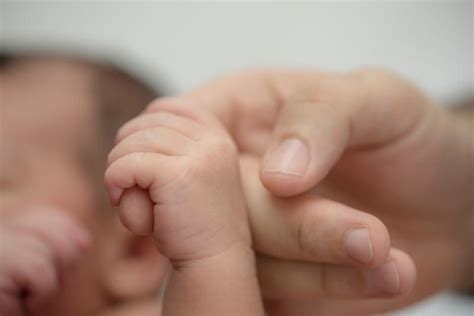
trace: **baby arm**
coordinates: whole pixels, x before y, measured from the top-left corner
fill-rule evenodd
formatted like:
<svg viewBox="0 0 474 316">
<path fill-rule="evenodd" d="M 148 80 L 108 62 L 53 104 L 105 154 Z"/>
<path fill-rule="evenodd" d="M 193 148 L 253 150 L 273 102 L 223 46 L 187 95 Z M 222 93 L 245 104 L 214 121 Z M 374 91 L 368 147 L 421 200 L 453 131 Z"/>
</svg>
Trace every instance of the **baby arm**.
<svg viewBox="0 0 474 316">
<path fill-rule="evenodd" d="M 164 297 L 163 315 L 264 315 L 256 276 L 255 261 L 240 180 L 236 148 L 224 128 L 211 114 L 187 105 L 179 104 L 175 101 L 165 100 L 153 104 L 146 113 L 126 124 L 119 132 L 117 145 L 109 155 L 109 162 L 105 177 L 111 203 L 119 205 L 123 223 L 132 231 L 139 234 L 153 234 L 160 252 L 169 258 L 173 269 Z"/>
<path fill-rule="evenodd" d="M 11 316 L 20 316 L 33 314 L 40 311 L 41 309 L 56 292 L 64 281 L 66 274 L 78 258 L 80 253 L 88 243 L 88 235 L 83 229 L 60 212 L 39 210 L 35 212 L 23 212 L 3 214 L 0 220 L 0 315 Z"/>
</svg>

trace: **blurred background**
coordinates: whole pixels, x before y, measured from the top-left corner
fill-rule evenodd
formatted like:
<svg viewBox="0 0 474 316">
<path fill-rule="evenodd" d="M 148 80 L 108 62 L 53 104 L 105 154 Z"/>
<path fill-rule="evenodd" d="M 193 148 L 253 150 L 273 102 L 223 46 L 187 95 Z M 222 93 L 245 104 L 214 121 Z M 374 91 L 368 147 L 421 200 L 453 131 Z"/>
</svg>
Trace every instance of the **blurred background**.
<svg viewBox="0 0 474 316">
<path fill-rule="evenodd" d="M 343 71 L 366 65 L 376 65 L 390 68 L 410 78 L 433 97 L 446 102 L 454 101 L 459 97 L 473 91 L 473 1 L 463 1 L 357 1 L 335 2 L 242 2 L 82 1 L 2 1 L 1 14 L 2 46 L 22 49 L 50 46 L 64 48 L 85 54 L 105 53 L 116 59 L 132 63 L 157 83 L 164 83 L 176 94 L 225 72 L 257 65 L 276 65 L 325 68 Z"/>
<path fill-rule="evenodd" d="M 474 1 L 376 1 L 318 2 L 248 2 L 76 1 L 1 1 L 0 14 L 1 48 L 25 51 L 33 49 L 58 49 L 78 53 L 86 56 L 111 58 L 140 73 L 156 85 L 173 94 L 182 92 L 226 72 L 254 66 L 275 65 L 309 68 L 321 68 L 344 71 L 367 65 L 374 65 L 389 68 L 409 78 L 433 98 L 446 105 L 455 103 L 474 93 L 474 33 L 473 29 Z M 474 301 L 447 292 L 400 313 L 398 315 L 473 315 Z"/>
</svg>

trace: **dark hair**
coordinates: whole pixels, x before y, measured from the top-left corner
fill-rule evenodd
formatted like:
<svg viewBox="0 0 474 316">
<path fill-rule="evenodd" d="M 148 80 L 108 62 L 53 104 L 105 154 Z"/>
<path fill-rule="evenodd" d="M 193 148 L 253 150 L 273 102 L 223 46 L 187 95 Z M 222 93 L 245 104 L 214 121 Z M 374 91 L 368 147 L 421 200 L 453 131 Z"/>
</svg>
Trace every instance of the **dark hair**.
<svg viewBox="0 0 474 316">
<path fill-rule="evenodd" d="M 160 96 L 159 92 L 138 76 L 111 62 L 92 59 L 65 53 L 37 51 L 31 52 L 10 52 L 0 51 L 0 71 L 7 73 L 15 71 L 17 65 L 25 61 L 36 60 L 40 62 L 63 62 L 83 66 L 91 70 L 92 76 L 92 93 L 97 102 L 95 121 L 90 124 L 97 124 L 100 134 L 95 140 L 86 140 L 77 149 L 77 155 L 79 162 L 96 183 L 102 183 L 103 172 L 107 155 L 114 144 L 116 132 L 120 126 L 138 114 L 154 99 Z"/>
<path fill-rule="evenodd" d="M 4 69 L 3 68 L 8 66 L 14 59 L 13 55 L 7 53 L 1 52 L 0 53 L 0 69 Z"/>
<path fill-rule="evenodd" d="M 5 71 L 8 69 L 14 70 L 16 64 L 33 59 L 42 61 L 63 62 L 82 65 L 92 70 L 93 76 L 93 89 L 92 93 L 97 97 L 98 104 L 97 113 L 98 122 L 106 140 L 107 151 L 112 146 L 117 129 L 125 122 L 143 110 L 148 103 L 162 94 L 159 91 L 133 73 L 116 64 L 106 61 L 73 55 L 74 54 L 43 51 L 18 52 L 12 52 L 0 51 L 0 71 Z"/>
</svg>

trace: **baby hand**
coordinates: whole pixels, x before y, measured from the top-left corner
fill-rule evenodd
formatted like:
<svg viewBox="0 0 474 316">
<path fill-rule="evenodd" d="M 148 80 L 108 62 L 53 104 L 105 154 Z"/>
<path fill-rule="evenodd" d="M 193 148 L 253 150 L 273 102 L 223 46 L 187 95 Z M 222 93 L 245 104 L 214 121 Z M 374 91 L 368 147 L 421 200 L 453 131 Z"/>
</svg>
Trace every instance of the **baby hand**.
<svg viewBox="0 0 474 316">
<path fill-rule="evenodd" d="M 29 315 L 36 312 L 58 291 L 66 276 L 77 259 L 81 251 L 87 246 L 89 239 L 87 232 L 76 223 L 60 212 L 39 210 L 35 212 L 10 213 L 0 216 L 0 315 L 11 316 Z"/>
<path fill-rule="evenodd" d="M 149 107 L 148 112 L 125 125 L 119 132 L 117 145 L 109 155 L 109 164 L 105 177 L 111 203 L 120 204 L 122 222 L 133 232 L 154 235 L 159 251 L 171 260 L 173 267 L 163 298 L 163 315 L 264 315 L 256 274 L 254 254 L 251 247 L 251 240 L 241 183 L 236 148 L 230 137 L 217 119 L 210 113 L 189 104 L 181 104 L 175 100 L 160 100 Z"/>
<path fill-rule="evenodd" d="M 202 258 L 214 255 L 227 249 L 236 243 L 244 244 L 250 248 L 250 237 L 241 187 L 236 148 L 230 137 L 219 121 L 211 114 L 193 106 L 172 101 L 162 101 L 153 104 L 145 114 L 141 115 L 124 125 L 118 133 L 118 143 L 110 154 L 105 178 L 111 202 L 120 206 L 121 217 L 124 224 L 133 232 L 140 234 L 154 233 L 160 252 L 175 262 Z"/>
</svg>

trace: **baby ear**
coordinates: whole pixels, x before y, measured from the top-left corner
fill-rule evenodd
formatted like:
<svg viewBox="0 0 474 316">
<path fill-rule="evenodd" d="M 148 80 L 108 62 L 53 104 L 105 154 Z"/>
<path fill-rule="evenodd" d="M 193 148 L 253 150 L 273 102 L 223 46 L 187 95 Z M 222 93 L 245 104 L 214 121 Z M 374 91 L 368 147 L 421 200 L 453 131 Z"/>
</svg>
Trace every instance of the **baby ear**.
<svg viewBox="0 0 474 316">
<path fill-rule="evenodd" d="M 108 294 L 113 300 L 120 301 L 125 301 L 150 297 L 157 297 L 164 280 L 168 267 L 168 260 L 157 251 L 152 237 L 144 237 L 134 235 L 126 230 L 117 220 L 114 230 L 114 234 L 117 240 L 110 240 L 109 245 L 116 250 L 111 251 L 111 249 L 105 250 L 109 252 L 108 264 L 103 266 L 103 284 Z"/>
</svg>

